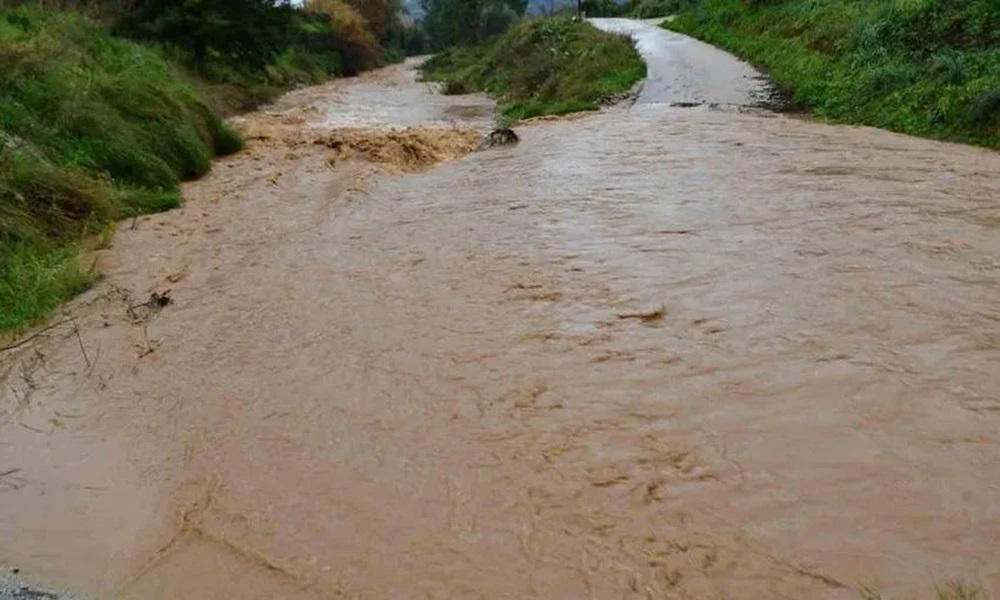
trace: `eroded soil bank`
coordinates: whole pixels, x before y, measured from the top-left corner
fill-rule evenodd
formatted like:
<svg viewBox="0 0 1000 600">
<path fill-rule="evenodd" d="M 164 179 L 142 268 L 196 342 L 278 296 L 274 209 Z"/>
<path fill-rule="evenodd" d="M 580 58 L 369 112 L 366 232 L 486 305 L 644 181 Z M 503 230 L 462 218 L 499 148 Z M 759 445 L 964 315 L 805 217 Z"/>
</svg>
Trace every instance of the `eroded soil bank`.
<svg viewBox="0 0 1000 600">
<path fill-rule="evenodd" d="M 296 93 L 244 125 L 260 136 L 248 152 L 221 163 L 210 176 L 189 186 L 186 208 L 124 224 L 112 247 L 100 256 L 108 280 L 70 309 L 75 319 L 2 356 L 6 382 L 0 400 L 0 564 L 19 567 L 28 579 L 98 597 L 149 599 L 284 598 L 856 598 L 858 585 L 874 584 L 893 597 L 931 598 L 934 583 L 959 578 L 1000 594 L 1000 349 L 1000 155 L 864 129 L 833 127 L 751 111 L 643 103 L 591 117 L 524 127 L 521 145 L 449 160 L 429 170 L 401 173 L 345 157 L 328 143 L 335 129 L 394 125 L 482 131 L 490 126 L 491 104 L 478 97 L 438 97 L 414 78 L 411 63 L 354 81 Z M 169 289 L 170 304 L 140 305 Z"/>
</svg>

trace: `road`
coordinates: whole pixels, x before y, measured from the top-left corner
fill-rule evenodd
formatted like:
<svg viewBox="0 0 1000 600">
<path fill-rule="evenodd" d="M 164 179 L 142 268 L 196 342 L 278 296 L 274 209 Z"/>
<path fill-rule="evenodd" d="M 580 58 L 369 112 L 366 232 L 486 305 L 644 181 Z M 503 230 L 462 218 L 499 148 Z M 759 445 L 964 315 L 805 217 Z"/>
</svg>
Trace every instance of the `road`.
<svg viewBox="0 0 1000 600">
<path fill-rule="evenodd" d="M 959 579 L 1000 595 L 1000 307 L 1000 154 L 861 128 L 837 127 L 739 106 L 748 96 L 681 95 L 707 104 L 683 109 L 649 83 L 635 106 L 521 128 L 521 145 L 460 157 L 490 121 L 492 105 L 482 97 L 441 97 L 415 79 L 412 62 L 360 78 L 297 92 L 242 122 L 251 146 L 187 188 L 185 208 L 123 224 L 111 248 L 97 255 L 107 279 L 68 309 L 75 319 L 2 357 L 7 380 L 0 399 L 0 491 L 0 560 L 32 581 L 97 597 L 150 599 L 279 598 L 857 598 L 860 586 L 874 585 L 889 597 L 931 598 L 936 584 Z M 655 49 L 644 43 L 654 81 L 671 80 L 654 57 L 675 52 L 670 35 Z M 172 304 L 141 306 L 151 293 L 168 291 Z"/>
<path fill-rule="evenodd" d="M 590 19 L 598 29 L 631 37 L 647 64 L 647 76 L 636 102 L 648 104 L 755 106 L 770 100 L 772 94 L 762 73 L 728 53 L 694 38 L 663 29 L 653 22 L 624 19 Z"/>
</svg>

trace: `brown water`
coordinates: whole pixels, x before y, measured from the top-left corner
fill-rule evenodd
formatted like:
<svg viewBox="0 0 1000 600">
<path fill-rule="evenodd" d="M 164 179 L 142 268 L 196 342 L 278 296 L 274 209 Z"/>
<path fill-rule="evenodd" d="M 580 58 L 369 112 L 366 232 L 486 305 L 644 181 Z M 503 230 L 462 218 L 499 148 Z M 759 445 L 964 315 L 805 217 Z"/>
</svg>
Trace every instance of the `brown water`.
<svg viewBox="0 0 1000 600">
<path fill-rule="evenodd" d="M 934 584 L 958 578 L 1000 592 L 1000 154 L 864 129 L 831 126 L 751 111 L 670 108 L 653 104 L 523 128 L 520 146 L 470 155 L 413 175 L 381 171 L 332 151 L 328 127 L 431 124 L 462 140 L 460 125 L 488 128 L 491 106 L 479 97 L 436 97 L 404 67 L 295 94 L 244 124 L 261 139 L 187 189 L 187 207 L 122 225 L 113 247 L 99 256 L 108 279 L 72 307 L 80 336 L 69 323 L 2 357 L 8 383 L 0 393 L 0 466 L 0 487 L 0 563 L 18 567 L 32 580 L 104 598 L 166 599 L 467 598 L 857 598 L 860 585 L 873 584 L 893 597 L 932 598 Z M 413 134 L 436 148 L 430 162 L 462 153 L 429 130 Z M 174 303 L 161 309 L 128 308 L 169 287 Z"/>
</svg>

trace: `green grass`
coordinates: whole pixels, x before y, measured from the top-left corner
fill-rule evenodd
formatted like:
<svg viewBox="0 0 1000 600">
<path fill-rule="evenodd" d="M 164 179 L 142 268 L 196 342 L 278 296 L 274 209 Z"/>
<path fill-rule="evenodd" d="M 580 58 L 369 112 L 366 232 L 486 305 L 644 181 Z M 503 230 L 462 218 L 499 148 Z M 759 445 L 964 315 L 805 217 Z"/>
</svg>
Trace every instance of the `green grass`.
<svg viewBox="0 0 1000 600">
<path fill-rule="evenodd" d="M 75 246 L 67 246 L 46 252 L 24 243 L 0 241 L 0 258 L 4 262 L 0 271 L 0 331 L 16 329 L 57 308 L 66 298 L 71 297 L 87 289 L 95 278 L 80 268 Z"/>
<path fill-rule="evenodd" d="M 730 0 L 702 0 L 681 13 L 678 19 L 663 26 L 695 36 L 736 53 L 765 70 L 796 107 L 833 121 L 874 126 L 915 135 L 1000 148 L 1000 2 L 993 0 Z"/>
<path fill-rule="evenodd" d="M 101 231 L 108 222 L 137 214 L 169 209 L 180 204 L 179 181 L 206 173 L 214 156 L 238 151 L 242 143 L 157 50 L 107 35 L 105 30 L 75 14 L 20 8 L 0 10 L 0 330 L 19 328 L 46 315 L 61 301 L 84 289 L 91 278 L 79 271 L 74 247 L 84 237 Z"/>
<path fill-rule="evenodd" d="M 601 103 L 627 92 L 645 76 L 645 65 L 628 39 L 599 31 L 587 23 L 567 17 L 525 20 L 486 45 L 452 49 L 429 60 L 423 67 L 424 79 L 444 82 L 444 93 L 486 92 L 500 100 L 504 120 L 509 123 L 526 118 L 598 109 Z"/>
</svg>

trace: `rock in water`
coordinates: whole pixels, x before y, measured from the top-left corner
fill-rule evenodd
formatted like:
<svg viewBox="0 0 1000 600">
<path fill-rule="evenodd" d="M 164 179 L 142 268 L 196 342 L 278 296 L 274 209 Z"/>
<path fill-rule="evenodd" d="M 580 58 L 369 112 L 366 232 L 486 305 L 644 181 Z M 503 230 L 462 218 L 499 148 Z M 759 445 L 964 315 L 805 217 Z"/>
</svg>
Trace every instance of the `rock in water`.
<svg viewBox="0 0 1000 600">
<path fill-rule="evenodd" d="M 500 146 L 516 145 L 519 141 L 519 137 L 512 129 L 506 128 L 500 128 L 494 130 L 487 135 L 476 149 L 477 151 Z"/>
</svg>

